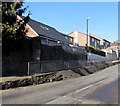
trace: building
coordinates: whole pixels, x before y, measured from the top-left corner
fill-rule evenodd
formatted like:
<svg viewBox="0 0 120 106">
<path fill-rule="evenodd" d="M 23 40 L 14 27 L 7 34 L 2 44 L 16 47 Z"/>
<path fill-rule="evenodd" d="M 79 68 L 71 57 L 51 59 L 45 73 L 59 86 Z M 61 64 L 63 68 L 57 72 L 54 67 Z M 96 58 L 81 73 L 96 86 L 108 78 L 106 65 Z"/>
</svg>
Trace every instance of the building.
<svg viewBox="0 0 120 106">
<path fill-rule="evenodd" d="M 73 44 L 74 40 L 73 37 L 70 36 L 62 33 L 61 34 L 70 42 L 68 43 Z"/>
<path fill-rule="evenodd" d="M 62 70 L 68 67 L 68 66 L 73 67 L 83 66 L 85 64 L 86 60 L 86 55 L 84 49 L 76 47 L 70 47 L 69 45 L 73 38 L 67 35 L 63 34 L 62 34 L 59 32 L 54 28 L 36 21 L 31 19 L 30 19 L 28 23 L 26 25 L 26 29 L 27 27 L 28 31 L 24 39 L 18 41 L 13 45 L 9 47 L 9 45 L 6 49 L 5 46 L 3 46 L 2 51 L 3 52 L 2 59 L 2 67 L 3 65 L 2 71 L 2 75 L 5 76 L 16 76 L 29 75 L 28 72 L 35 74 L 37 73 Z M 70 65 L 66 65 L 66 61 L 71 61 Z M 21 21 L 22 23 L 24 17 L 18 17 Z M 58 45 L 62 45 L 63 46 L 58 46 Z"/>
<path fill-rule="evenodd" d="M 102 49 L 105 48 L 103 49 L 110 47 L 110 42 L 93 34 L 90 33 L 88 37 L 88 44 L 87 41 L 87 35 L 85 33 L 77 32 L 79 31 L 75 31 L 68 34 L 68 35 L 74 38 L 74 43 L 79 45 L 80 46 L 86 46 L 87 43 L 89 47 L 90 46 L 94 46 L 93 47 L 98 49 Z"/>
<path fill-rule="evenodd" d="M 28 37 L 40 37 L 41 39 L 41 44 L 46 45 L 52 46 L 59 45 L 68 44 L 71 42 L 68 40 L 71 40 L 69 39 L 73 37 L 70 37 L 57 31 L 56 29 L 50 26 L 44 24 L 40 22 L 38 22 L 32 19 L 30 19 L 26 26 L 26 27 L 28 30 L 27 34 L 25 35 Z M 22 17 L 17 17 L 22 20 L 23 19 L 24 19 L 23 15 Z"/>
<path fill-rule="evenodd" d="M 103 39 L 103 47 L 104 45 L 103 49 L 105 49 L 109 47 L 110 47 L 111 42 L 110 42 L 107 40 Z"/>
<path fill-rule="evenodd" d="M 113 52 L 112 51 L 116 52 L 117 58 L 120 58 L 120 42 L 116 41 L 115 41 L 111 43 L 111 47 L 106 48 L 105 50 L 109 52 Z"/>
<path fill-rule="evenodd" d="M 86 42 L 86 34 L 76 31 L 69 33 L 68 35 L 74 38 L 73 43 L 74 41 L 74 44 L 81 46 L 85 46 Z"/>
</svg>

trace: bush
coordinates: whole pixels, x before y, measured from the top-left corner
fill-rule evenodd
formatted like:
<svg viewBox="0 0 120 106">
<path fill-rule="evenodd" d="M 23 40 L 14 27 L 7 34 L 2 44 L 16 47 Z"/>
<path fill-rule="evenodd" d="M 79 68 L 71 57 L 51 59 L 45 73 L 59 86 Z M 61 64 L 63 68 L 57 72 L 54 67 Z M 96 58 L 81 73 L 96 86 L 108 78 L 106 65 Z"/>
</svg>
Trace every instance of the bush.
<svg viewBox="0 0 120 106">
<path fill-rule="evenodd" d="M 86 52 L 90 52 L 96 54 L 103 56 L 105 56 L 105 52 L 98 49 L 96 49 L 91 46 L 86 46 L 85 48 Z"/>
</svg>

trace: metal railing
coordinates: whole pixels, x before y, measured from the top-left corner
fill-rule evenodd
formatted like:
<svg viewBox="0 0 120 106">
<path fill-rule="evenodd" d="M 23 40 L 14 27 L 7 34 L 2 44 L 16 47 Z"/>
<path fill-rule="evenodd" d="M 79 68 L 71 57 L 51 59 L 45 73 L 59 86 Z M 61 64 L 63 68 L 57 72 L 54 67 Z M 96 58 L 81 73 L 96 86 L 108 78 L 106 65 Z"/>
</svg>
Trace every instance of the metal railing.
<svg viewBox="0 0 120 106">
<path fill-rule="evenodd" d="M 44 61 L 29 62 L 28 63 L 28 75 L 31 75 L 41 73 L 50 72 L 64 70 L 77 68 L 86 66 L 93 65 L 102 64 L 100 63 L 104 64 L 106 62 L 113 61 L 108 59 L 104 60 L 104 58 L 102 61 L 98 59 L 95 60 L 95 58 L 93 61 L 85 60 L 66 60 L 68 61 L 62 60 L 58 60 Z"/>
<path fill-rule="evenodd" d="M 72 69 L 85 66 L 85 62 L 87 61 L 75 60 L 71 60 L 67 61 L 61 60 L 56 60 L 52 61 L 44 61 L 32 62 L 28 62 L 28 75 L 34 75 L 35 74 L 48 72 L 57 71 L 63 70 Z"/>
</svg>

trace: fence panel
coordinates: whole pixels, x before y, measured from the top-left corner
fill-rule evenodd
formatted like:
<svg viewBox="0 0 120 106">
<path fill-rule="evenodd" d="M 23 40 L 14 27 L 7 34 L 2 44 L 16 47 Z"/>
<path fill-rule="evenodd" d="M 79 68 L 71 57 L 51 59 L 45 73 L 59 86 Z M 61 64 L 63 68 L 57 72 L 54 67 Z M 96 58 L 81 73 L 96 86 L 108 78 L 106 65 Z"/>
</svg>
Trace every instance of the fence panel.
<svg viewBox="0 0 120 106">
<path fill-rule="evenodd" d="M 28 71 L 30 76 L 31 75 L 38 73 L 41 73 L 41 68 L 40 64 L 41 66 L 40 62 L 29 62 Z"/>
<path fill-rule="evenodd" d="M 29 75 L 37 74 L 38 73 L 42 73 L 56 71 L 61 70 L 72 69 L 77 68 L 83 66 L 84 63 L 85 65 L 85 63 L 78 60 L 73 60 L 65 61 L 61 60 L 58 60 L 54 61 L 47 61 L 33 62 L 29 62 L 29 68 L 28 66 Z"/>
</svg>

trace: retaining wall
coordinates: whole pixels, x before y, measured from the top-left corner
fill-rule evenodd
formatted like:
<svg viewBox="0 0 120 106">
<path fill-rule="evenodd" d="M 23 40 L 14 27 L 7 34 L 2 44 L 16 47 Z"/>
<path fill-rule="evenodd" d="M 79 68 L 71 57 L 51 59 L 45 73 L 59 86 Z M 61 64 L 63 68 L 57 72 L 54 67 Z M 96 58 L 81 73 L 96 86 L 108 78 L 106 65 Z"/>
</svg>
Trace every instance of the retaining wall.
<svg viewBox="0 0 120 106">
<path fill-rule="evenodd" d="M 23 40 L 15 43 L 14 45 L 11 45 L 7 47 L 3 45 L 2 65 L 2 76 L 24 76 L 28 74 L 28 62 L 32 62 L 47 61 L 63 60 L 65 61 L 72 60 L 76 60 L 85 61 L 86 60 L 86 56 L 84 52 L 83 51 L 76 54 L 75 52 L 68 52 L 64 50 L 61 46 L 54 46 L 42 45 L 41 43 L 41 39 L 36 37 L 37 38 L 25 39 Z"/>
<path fill-rule="evenodd" d="M 1 87 L 2 85 L 2 90 L 6 89 L 19 87 L 23 86 L 27 86 L 36 84 L 40 84 L 50 82 L 63 80 L 67 79 L 72 78 L 83 76 L 90 75 L 88 74 L 93 74 L 93 73 L 105 68 L 106 68 L 113 65 L 118 64 L 120 63 L 119 59 L 118 61 L 107 62 L 104 64 L 97 64 L 93 66 L 81 67 L 76 69 L 63 71 L 53 72 L 41 74 L 37 74 L 32 76 L 29 78 L 21 79 L 12 81 L 8 81 L 0 83 Z"/>
</svg>

